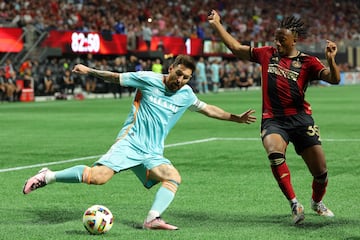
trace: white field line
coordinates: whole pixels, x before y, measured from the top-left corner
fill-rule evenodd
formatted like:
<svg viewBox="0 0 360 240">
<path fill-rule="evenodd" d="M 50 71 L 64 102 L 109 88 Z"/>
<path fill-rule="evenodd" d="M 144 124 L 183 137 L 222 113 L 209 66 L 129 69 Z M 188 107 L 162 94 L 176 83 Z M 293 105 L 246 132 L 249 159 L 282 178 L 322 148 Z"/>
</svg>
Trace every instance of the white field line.
<svg viewBox="0 0 360 240">
<path fill-rule="evenodd" d="M 66 163 L 81 161 L 98 158 L 99 158 L 103 155 L 95 155 L 93 156 L 92 156 L 63 160 L 52 162 L 42 163 L 17 167 L 0 169 L 0 173 L 5 172 L 16 171 L 25 169 L 42 167 L 47 166 L 56 165 Z M 177 143 L 165 145 L 165 148 L 167 148 L 186 145 L 193 144 L 208 142 L 213 141 L 260 141 L 260 137 L 258 138 L 210 138 L 191 141 Z M 360 142 L 360 139 L 324 139 L 321 141 L 336 142 Z"/>
</svg>

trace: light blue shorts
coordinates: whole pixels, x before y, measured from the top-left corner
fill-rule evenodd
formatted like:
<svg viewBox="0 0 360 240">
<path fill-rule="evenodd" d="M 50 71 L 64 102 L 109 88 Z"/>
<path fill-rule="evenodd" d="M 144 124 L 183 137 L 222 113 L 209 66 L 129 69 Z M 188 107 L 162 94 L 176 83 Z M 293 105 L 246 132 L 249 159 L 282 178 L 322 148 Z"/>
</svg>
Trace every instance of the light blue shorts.
<svg viewBox="0 0 360 240">
<path fill-rule="evenodd" d="M 122 139 L 113 144 L 106 154 L 103 155 L 99 160 L 94 163 L 94 165 L 102 165 L 106 166 L 110 168 L 116 172 L 124 171 L 130 169 L 134 172 L 145 187 L 150 188 L 154 185 L 158 183 L 158 181 L 147 179 L 147 171 L 162 164 L 171 164 L 170 160 L 166 159 L 164 156 L 157 154 L 146 153 L 136 148 L 126 139 Z"/>
</svg>

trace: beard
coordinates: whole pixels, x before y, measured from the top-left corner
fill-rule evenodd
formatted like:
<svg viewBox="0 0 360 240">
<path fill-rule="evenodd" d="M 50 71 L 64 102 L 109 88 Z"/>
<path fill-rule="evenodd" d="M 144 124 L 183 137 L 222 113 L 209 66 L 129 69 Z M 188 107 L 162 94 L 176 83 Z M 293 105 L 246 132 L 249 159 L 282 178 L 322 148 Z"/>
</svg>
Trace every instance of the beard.
<svg viewBox="0 0 360 240">
<path fill-rule="evenodd" d="M 169 78 L 165 83 L 166 86 L 168 90 L 173 91 L 171 92 L 175 92 L 181 88 L 181 87 L 178 83 L 177 79 L 176 78 L 172 78 L 170 75 Z"/>
</svg>

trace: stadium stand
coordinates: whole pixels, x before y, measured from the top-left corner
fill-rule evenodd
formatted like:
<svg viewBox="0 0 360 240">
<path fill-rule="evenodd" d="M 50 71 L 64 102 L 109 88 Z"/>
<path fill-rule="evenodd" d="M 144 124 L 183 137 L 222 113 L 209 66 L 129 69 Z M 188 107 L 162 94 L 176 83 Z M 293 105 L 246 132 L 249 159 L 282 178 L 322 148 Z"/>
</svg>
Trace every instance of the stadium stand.
<svg viewBox="0 0 360 240">
<path fill-rule="evenodd" d="M 237 38 L 247 42 L 269 42 L 273 37 L 274 25 L 285 16 L 292 14 L 303 18 L 309 27 L 309 35 L 304 43 L 320 42 L 329 39 L 338 42 L 339 47 L 346 46 L 349 41 L 360 42 L 360 1 L 356 0 L 306 0 L 302 1 L 286 0 L 277 1 L 265 0 L 252 1 L 240 0 L 235 1 L 227 0 L 194 0 L 190 1 L 168 0 L 139 1 L 125 0 L 119 1 L 97 0 L 61 0 L 15 1 L 1 0 L 0 5 L 0 27 L 24 28 L 24 48 L 31 49 L 37 42 L 46 37 L 47 33 L 52 30 L 62 31 L 97 32 L 110 39 L 112 34 L 126 34 L 128 38 L 128 49 L 132 50 L 136 49 L 136 39 L 141 37 L 143 23 L 151 22 L 152 36 L 166 36 L 186 38 L 216 39 L 207 22 L 207 14 L 210 9 L 216 9 L 222 15 L 228 31 Z M 33 86 L 35 95 L 45 95 L 44 85 L 41 81 L 46 69 L 50 68 L 55 76 L 54 91 L 62 91 L 64 70 L 71 69 L 74 64 L 86 60 L 78 56 L 59 56 L 42 59 L 33 56 L 29 67 L 32 71 Z M 249 66 L 234 59 L 224 59 L 221 63 L 223 76 L 229 68 L 237 74 L 245 71 L 251 78 L 252 70 L 257 66 Z M 112 70 L 116 56 L 101 56 L 94 56 L 93 65 Z M 24 76 L 19 67 L 24 65 L 28 58 L 23 60 L 18 57 L 13 57 L 13 65 L 19 76 Z M 152 62 L 141 58 L 137 62 L 138 69 L 151 69 Z M 108 92 L 110 87 L 98 80 L 96 87 L 92 92 Z M 76 89 L 86 89 L 86 79 L 74 78 Z M 357 67 L 343 61 L 340 65 L 344 71 L 351 70 Z M 6 59 L 14 56 L 1 53 L 2 60 L 0 66 L 4 66 Z M 235 69 L 239 66 L 246 66 L 246 69 Z M 224 81 L 222 76 L 221 81 L 222 87 L 224 87 Z M 107 62 L 107 66 L 103 66 L 103 62 Z M 328 12 L 334 13 L 329 16 Z M 233 88 L 236 84 L 231 83 Z"/>
</svg>

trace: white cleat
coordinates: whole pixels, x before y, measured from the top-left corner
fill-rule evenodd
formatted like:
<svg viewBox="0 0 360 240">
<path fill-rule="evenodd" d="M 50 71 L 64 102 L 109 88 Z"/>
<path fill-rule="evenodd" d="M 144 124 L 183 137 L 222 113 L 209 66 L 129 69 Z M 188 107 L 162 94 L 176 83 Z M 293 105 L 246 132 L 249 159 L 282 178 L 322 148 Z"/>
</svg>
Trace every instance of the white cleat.
<svg viewBox="0 0 360 240">
<path fill-rule="evenodd" d="M 293 205 L 292 203 L 292 211 L 293 223 L 295 224 L 299 224 L 305 219 L 304 212 L 304 208 L 302 204 L 298 203 L 294 203 Z"/>
<path fill-rule="evenodd" d="M 325 206 L 325 204 L 321 201 L 317 203 L 315 201 L 311 200 L 311 208 L 320 216 L 330 217 L 334 217 L 335 216 L 333 212 Z"/>
</svg>

